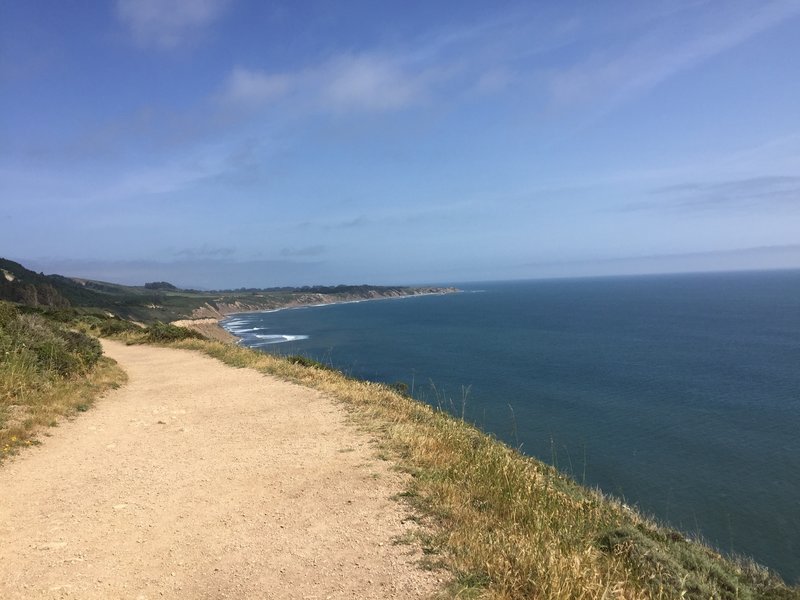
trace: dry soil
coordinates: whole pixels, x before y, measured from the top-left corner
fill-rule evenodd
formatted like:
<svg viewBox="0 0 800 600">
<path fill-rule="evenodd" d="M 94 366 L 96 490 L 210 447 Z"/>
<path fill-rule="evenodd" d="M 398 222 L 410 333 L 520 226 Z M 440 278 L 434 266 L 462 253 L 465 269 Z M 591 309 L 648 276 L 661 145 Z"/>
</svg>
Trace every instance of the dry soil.
<svg viewBox="0 0 800 600">
<path fill-rule="evenodd" d="M 49 431 L 41 446 L 27 450 L 0 467 L 0 598 L 31 598 L 427 598 L 437 590 L 437 574 L 420 568 L 417 545 L 395 543 L 415 531 L 408 508 L 391 498 L 402 489 L 402 477 L 376 457 L 368 435 L 349 425 L 343 409 L 320 393 L 247 370 L 230 368 L 212 359 L 187 351 L 104 342 L 105 351 L 129 373 L 129 384 L 101 399 L 90 411 Z"/>
</svg>

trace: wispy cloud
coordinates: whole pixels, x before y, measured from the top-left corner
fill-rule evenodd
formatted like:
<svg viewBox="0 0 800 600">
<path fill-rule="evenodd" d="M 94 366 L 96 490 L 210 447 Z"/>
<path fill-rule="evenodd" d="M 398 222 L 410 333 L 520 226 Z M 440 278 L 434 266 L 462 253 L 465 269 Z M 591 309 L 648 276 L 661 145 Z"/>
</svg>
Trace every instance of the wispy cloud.
<svg viewBox="0 0 800 600">
<path fill-rule="evenodd" d="M 430 69 L 421 69 L 405 64 L 400 58 L 374 54 L 340 54 L 316 65 L 288 73 L 270 73 L 262 70 L 236 66 L 227 78 L 220 97 L 225 104 L 247 108 L 258 108 L 290 96 L 295 103 L 299 102 L 307 109 L 330 112 L 367 111 L 389 111 L 402 109 L 422 102 L 429 90 L 441 79 Z"/>
<path fill-rule="evenodd" d="M 547 31 L 528 13 L 521 14 L 517 20 L 501 19 L 482 27 L 445 30 L 391 47 L 376 47 L 366 52 L 340 52 L 290 72 L 274 72 L 240 65 L 232 69 L 219 96 L 228 104 L 254 108 L 290 98 L 293 107 L 329 112 L 398 111 L 446 99 L 450 105 L 472 95 L 501 94 L 518 85 L 522 92 L 538 98 L 542 92 L 561 108 L 582 108 L 587 105 L 604 110 L 642 94 L 673 76 L 734 47 L 775 26 L 800 15 L 800 3 L 790 0 L 777 0 L 762 3 L 738 2 L 719 10 L 705 2 L 690 2 L 664 10 L 637 11 L 637 18 L 621 19 L 623 25 L 613 25 L 599 12 L 596 30 L 590 34 L 578 18 Z M 553 71 L 552 51 L 569 47 L 572 62 Z M 615 28 L 626 27 L 625 36 Z"/>
<path fill-rule="evenodd" d="M 555 74 L 550 85 L 550 92 L 557 105 L 564 106 L 588 103 L 614 105 L 646 92 L 667 79 L 720 53 L 740 45 L 756 35 L 800 14 L 800 3 L 790 0 L 780 0 L 772 2 L 750 3 L 732 3 L 710 15 L 702 13 L 704 6 L 699 4 L 699 12 L 694 16 L 696 23 L 694 27 L 685 27 L 687 15 L 682 16 L 679 30 L 670 20 L 675 13 L 668 13 L 642 31 L 632 33 L 631 41 L 622 47 L 605 49 L 597 47 L 590 57 Z"/>
<path fill-rule="evenodd" d="M 225 89 L 222 96 L 225 102 L 239 105 L 252 106 L 258 106 L 283 96 L 293 88 L 297 86 L 297 78 L 281 74 L 270 74 L 256 70 L 251 70 L 237 65 L 231 72 L 225 85 Z"/>
<path fill-rule="evenodd" d="M 163 49 L 174 48 L 184 43 L 207 27 L 222 14 L 227 4 L 227 0 L 117 0 L 117 15 L 130 31 L 138 43 Z"/>
<path fill-rule="evenodd" d="M 341 110 L 347 110 L 351 108 L 373 110 L 392 110 L 405 107 L 419 102 L 424 96 L 427 88 L 435 82 L 435 78 L 424 72 L 420 73 L 404 67 L 400 63 L 379 56 L 363 55 L 344 55 L 329 63 L 319 71 L 321 100 Z"/>
<path fill-rule="evenodd" d="M 450 103 L 475 93 L 489 94 L 502 92 L 520 77 L 509 63 L 559 47 L 575 34 L 566 31 L 554 32 L 544 30 L 538 21 L 529 16 L 501 13 L 496 20 L 475 25 L 464 25 L 435 30 L 389 45 L 380 43 L 365 51 L 338 50 L 291 71 L 277 72 L 239 65 L 231 70 L 218 96 L 226 104 L 251 108 L 273 104 L 282 99 L 290 99 L 292 106 L 319 112 L 386 112 L 406 109 L 444 98 Z"/>
<path fill-rule="evenodd" d="M 788 206 L 795 207 L 800 206 L 800 176 L 763 176 L 751 178 L 717 182 L 688 182 L 654 189 L 651 193 L 658 199 L 627 204 L 621 208 L 621 212 L 644 211 L 687 211 L 745 209 L 769 210 Z"/>
<path fill-rule="evenodd" d="M 435 206 L 431 206 L 396 208 L 384 211 L 373 210 L 368 214 L 359 214 L 343 218 L 322 219 L 315 221 L 304 221 L 296 225 L 296 229 L 315 229 L 328 232 L 333 231 L 350 230 L 354 233 L 358 230 L 387 231 L 398 231 L 405 227 L 413 226 L 417 232 L 427 227 L 438 228 L 443 224 L 464 223 L 470 222 L 476 215 L 485 216 L 486 210 L 473 202 L 465 201 L 459 201 Z"/>
<path fill-rule="evenodd" d="M 152 167 L 144 167 L 133 170 L 103 190 L 99 190 L 98 197 L 105 197 L 111 200 L 123 200 L 127 198 L 150 196 L 179 191 L 199 182 L 218 175 L 224 168 L 218 164 L 204 163 L 199 160 L 188 160 Z"/>
</svg>

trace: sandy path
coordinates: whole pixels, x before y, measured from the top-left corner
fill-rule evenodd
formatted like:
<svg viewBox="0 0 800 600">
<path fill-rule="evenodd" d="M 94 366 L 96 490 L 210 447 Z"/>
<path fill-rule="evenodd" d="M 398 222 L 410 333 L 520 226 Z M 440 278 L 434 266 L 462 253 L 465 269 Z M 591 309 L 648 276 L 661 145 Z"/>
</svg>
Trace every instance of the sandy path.
<svg viewBox="0 0 800 600">
<path fill-rule="evenodd" d="M 391 540 L 412 530 L 404 508 L 389 498 L 401 489 L 401 481 L 386 463 L 373 458 L 368 437 L 346 424 L 344 412 L 318 392 L 223 364 L 192 352 L 104 342 L 105 350 L 127 370 L 131 381 L 81 417 L 55 428 L 40 447 L 30 449 L 0 468 L 0 598 L 421 598 L 435 590 L 435 575 L 417 568 L 411 546 L 393 544 Z"/>
</svg>

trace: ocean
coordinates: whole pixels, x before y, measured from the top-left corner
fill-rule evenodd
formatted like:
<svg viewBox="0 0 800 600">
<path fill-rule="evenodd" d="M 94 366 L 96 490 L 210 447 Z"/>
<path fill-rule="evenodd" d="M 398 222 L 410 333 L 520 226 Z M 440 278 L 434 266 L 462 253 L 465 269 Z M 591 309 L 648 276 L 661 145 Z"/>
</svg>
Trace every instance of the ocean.
<svg viewBox="0 0 800 600">
<path fill-rule="evenodd" d="M 557 466 L 577 480 L 617 496 L 653 516 L 728 553 L 744 554 L 776 570 L 789 582 L 800 580 L 800 271 L 757 272 L 596 278 L 456 284 L 464 293 L 365 302 L 234 315 L 222 323 L 248 346 L 280 354 L 305 354 L 357 377 L 389 383 L 404 382 L 417 398 L 461 415 L 522 451 Z"/>
</svg>

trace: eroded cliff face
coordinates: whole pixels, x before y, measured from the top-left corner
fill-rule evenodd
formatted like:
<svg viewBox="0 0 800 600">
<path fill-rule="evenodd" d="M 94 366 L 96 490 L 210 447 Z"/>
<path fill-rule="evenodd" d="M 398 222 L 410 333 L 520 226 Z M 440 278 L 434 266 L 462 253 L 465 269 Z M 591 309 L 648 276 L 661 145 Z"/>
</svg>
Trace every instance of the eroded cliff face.
<svg viewBox="0 0 800 600">
<path fill-rule="evenodd" d="M 266 297 L 256 297 L 252 300 L 244 301 L 240 300 L 228 301 L 221 299 L 212 303 L 208 302 L 192 311 L 192 319 L 214 318 L 219 319 L 231 314 L 245 312 L 253 312 L 300 306 L 304 306 L 377 299 L 426 295 L 454 293 L 460 291 L 455 288 L 420 287 L 422 288 L 408 288 L 385 290 L 370 290 L 359 293 L 342 293 L 330 294 L 297 292 L 282 300 Z"/>
<path fill-rule="evenodd" d="M 187 328 L 196 331 L 205 337 L 209 339 L 227 343 L 236 343 L 238 338 L 220 326 L 217 318 L 210 317 L 208 318 L 190 319 L 174 321 L 170 324 Z"/>
<path fill-rule="evenodd" d="M 277 308 L 269 303 L 245 303 L 238 301 L 232 303 L 216 302 L 214 304 L 206 303 L 204 305 L 193 310 L 191 316 L 192 319 L 208 319 L 206 318 L 221 319 L 227 315 L 239 312 L 249 312 L 267 310 Z"/>
</svg>

